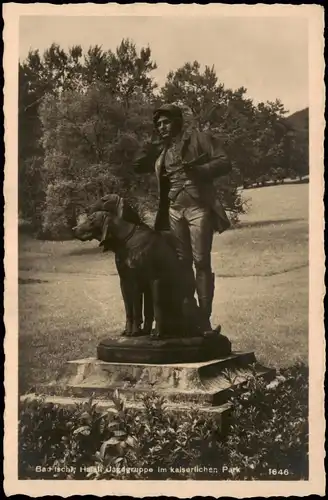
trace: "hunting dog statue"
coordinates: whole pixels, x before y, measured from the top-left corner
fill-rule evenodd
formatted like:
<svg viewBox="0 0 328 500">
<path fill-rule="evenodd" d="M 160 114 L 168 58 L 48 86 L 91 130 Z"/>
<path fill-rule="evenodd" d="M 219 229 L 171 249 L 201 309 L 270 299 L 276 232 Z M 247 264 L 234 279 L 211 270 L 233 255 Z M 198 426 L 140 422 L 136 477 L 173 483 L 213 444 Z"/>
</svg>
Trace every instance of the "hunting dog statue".
<svg viewBox="0 0 328 500">
<path fill-rule="evenodd" d="M 121 290 L 126 312 L 126 323 L 125 334 L 134 336 L 142 334 L 149 334 L 154 337 L 161 337 L 193 335 L 198 334 L 197 312 L 185 299 L 185 286 L 174 243 L 174 238 L 171 233 L 155 231 L 141 221 L 138 215 L 124 199 L 114 194 L 103 197 L 87 210 L 87 219 L 73 229 L 75 237 L 83 241 L 96 239 L 105 251 L 114 251 L 117 269 L 120 277 Z M 141 331 L 142 313 L 142 300 L 144 304 L 144 329 Z M 155 321 L 155 330 L 151 331 L 154 317 Z"/>
</svg>

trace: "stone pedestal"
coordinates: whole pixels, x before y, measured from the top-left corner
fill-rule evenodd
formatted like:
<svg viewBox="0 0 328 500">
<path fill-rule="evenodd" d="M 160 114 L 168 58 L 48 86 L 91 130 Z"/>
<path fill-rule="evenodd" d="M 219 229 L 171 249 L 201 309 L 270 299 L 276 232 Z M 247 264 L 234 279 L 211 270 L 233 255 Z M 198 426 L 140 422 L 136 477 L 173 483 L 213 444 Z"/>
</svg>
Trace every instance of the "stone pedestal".
<svg viewBox="0 0 328 500">
<path fill-rule="evenodd" d="M 164 397 L 170 410 L 175 411 L 186 411 L 193 409 L 216 415 L 221 419 L 229 408 L 229 399 L 232 388 L 244 383 L 250 375 L 265 377 L 269 381 L 275 377 L 275 371 L 262 366 L 257 362 L 253 352 L 231 352 L 231 345 L 228 339 L 220 334 L 206 338 L 152 340 L 147 337 L 130 339 L 123 337 L 108 339 L 98 345 L 98 357 L 70 361 L 65 364 L 59 377 L 49 384 L 36 387 L 37 394 L 45 395 L 48 400 L 60 404 L 72 404 L 92 397 L 101 406 L 112 407 L 111 397 L 116 389 L 125 400 L 128 407 L 142 408 L 142 396 L 153 393 Z"/>
</svg>

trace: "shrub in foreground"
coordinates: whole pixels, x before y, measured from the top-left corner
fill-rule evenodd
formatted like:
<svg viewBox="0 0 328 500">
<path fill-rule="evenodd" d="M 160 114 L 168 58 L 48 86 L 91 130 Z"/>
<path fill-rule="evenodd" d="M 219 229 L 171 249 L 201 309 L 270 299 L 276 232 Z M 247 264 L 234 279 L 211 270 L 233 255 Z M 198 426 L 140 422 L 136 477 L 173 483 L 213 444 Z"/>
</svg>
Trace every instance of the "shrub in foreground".
<svg viewBox="0 0 328 500">
<path fill-rule="evenodd" d="M 126 407 L 124 401 L 117 393 L 113 395 L 114 411 L 103 411 L 91 400 L 72 408 L 63 408 L 40 400 L 26 401 L 21 404 L 19 427 L 19 479 L 160 479 L 237 480 L 256 479 L 299 480 L 308 478 L 308 371 L 304 365 L 297 365 L 281 372 L 273 385 L 251 377 L 243 390 L 233 391 L 231 397 L 232 407 L 230 432 L 225 436 L 215 420 L 193 411 L 177 415 L 167 411 L 164 399 L 155 395 L 144 397 L 143 410 L 138 412 Z"/>
</svg>

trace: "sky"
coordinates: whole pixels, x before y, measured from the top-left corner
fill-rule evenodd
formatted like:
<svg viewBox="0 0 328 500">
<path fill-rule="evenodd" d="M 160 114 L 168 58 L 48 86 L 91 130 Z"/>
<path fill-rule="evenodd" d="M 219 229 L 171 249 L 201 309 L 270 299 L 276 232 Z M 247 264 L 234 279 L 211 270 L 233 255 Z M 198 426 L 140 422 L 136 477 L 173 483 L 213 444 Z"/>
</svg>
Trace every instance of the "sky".
<svg viewBox="0 0 328 500">
<path fill-rule="evenodd" d="M 186 62 L 198 61 L 202 67 L 214 65 L 219 81 L 229 88 L 236 89 L 242 86 L 247 88 L 247 93 L 255 102 L 280 99 L 291 114 L 308 106 L 308 35 L 306 19 L 301 17 L 271 17 L 197 17 L 105 16 L 101 17 L 89 16 L 20 16 L 19 60 L 25 59 L 30 49 L 39 49 L 41 53 L 54 42 L 66 50 L 73 45 L 80 45 L 87 50 L 90 45 L 101 45 L 104 50 L 115 50 L 123 38 L 129 38 L 140 48 L 149 45 L 158 67 L 153 73 L 154 78 L 161 86 L 170 70 L 175 70 Z"/>
</svg>

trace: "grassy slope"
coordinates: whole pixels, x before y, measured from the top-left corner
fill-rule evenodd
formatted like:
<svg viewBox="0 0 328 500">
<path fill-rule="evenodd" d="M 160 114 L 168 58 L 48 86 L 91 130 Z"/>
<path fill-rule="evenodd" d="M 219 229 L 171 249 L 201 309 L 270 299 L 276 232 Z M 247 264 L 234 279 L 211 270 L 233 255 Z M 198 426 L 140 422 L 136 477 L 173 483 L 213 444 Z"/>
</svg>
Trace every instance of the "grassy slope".
<svg viewBox="0 0 328 500">
<path fill-rule="evenodd" d="M 251 199 L 251 212 L 242 217 L 241 228 L 215 236 L 213 248 L 213 269 L 216 274 L 216 292 L 213 307 L 213 322 L 222 324 L 224 333 L 229 336 L 235 350 L 251 349 L 255 351 L 259 360 L 272 366 L 288 366 L 298 359 L 307 360 L 308 313 L 308 185 L 287 185 L 250 190 L 244 194 Z M 86 243 L 74 242 L 40 242 L 23 237 L 20 246 L 20 370 L 21 390 L 28 390 L 34 382 L 52 378 L 65 360 L 93 356 L 98 340 L 110 332 L 122 328 L 124 320 L 124 313 L 118 280 L 112 255 L 101 253 L 95 242 Z"/>
</svg>

